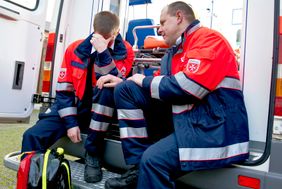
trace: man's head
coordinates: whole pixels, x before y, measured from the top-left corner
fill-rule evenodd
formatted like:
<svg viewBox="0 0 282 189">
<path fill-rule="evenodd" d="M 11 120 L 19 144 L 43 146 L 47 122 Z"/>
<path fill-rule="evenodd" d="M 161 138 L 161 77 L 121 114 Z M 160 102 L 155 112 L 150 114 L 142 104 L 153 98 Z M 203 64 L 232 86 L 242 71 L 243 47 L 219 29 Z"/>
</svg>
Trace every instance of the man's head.
<svg viewBox="0 0 282 189">
<path fill-rule="evenodd" d="M 193 11 L 191 7 L 187 4 L 184 2 L 178 1 L 168 5 L 162 9 L 160 17 L 160 27 L 158 31 L 163 37 L 166 43 L 170 46 L 172 46 L 185 30 L 188 26 L 190 24 L 195 20 L 195 16 Z"/>
<path fill-rule="evenodd" d="M 120 24 L 118 16 L 113 13 L 109 11 L 101 11 L 95 15 L 94 22 L 93 27 L 94 25 L 94 32 L 99 34 L 103 36 L 106 40 L 107 39 L 111 37 L 115 37 L 118 34 L 119 30 L 119 24 Z"/>
</svg>

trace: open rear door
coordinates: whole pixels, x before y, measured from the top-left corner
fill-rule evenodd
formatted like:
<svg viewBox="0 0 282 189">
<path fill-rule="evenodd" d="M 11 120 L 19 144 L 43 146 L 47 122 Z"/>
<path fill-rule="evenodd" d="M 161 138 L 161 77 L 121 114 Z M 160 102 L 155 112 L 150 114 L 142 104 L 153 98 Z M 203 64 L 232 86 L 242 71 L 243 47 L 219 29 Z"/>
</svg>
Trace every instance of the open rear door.
<svg viewBox="0 0 282 189">
<path fill-rule="evenodd" d="M 0 72 L 0 121 L 12 120 L 19 121 L 27 119 L 33 110 L 32 97 L 36 92 L 40 62 L 44 35 L 46 7 L 47 0 L 27 0 L 23 1 L 19 0 L 2 0 L 0 3 L 0 26 L 1 30 L 0 37 L 0 63 L 1 67 Z"/>
<path fill-rule="evenodd" d="M 250 161 L 245 164 L 255 166 L 262 164 L 259 169 L 267 171 L 269 154 L 270 150 L 270 145 L 272 137 L 272 131 L 274 114 L 274 100 L 275 92 L 276 70 L 277 63 L 276 60 L 277 54 L 275 46 L 277 42 L 276 22 L 277 16 L 274 10 L 278 9 L 277 4 L 278 0 L 271 0 L 267 1 L 259 0 L 247 0 L 245 4 L 245 9 L 244 30 L 242 48 L 242 61 L 240 66 L 240 70 L 243 84 L 243 90 L 249 119 L 250 141 L 250 155 L 251 153 Z M 264 24 L 262 29 L 261 25 L 256 21 L 259 20 Z M 262 11 L 268 13 L 265 15 L 258 15 Z"/>
</svg>

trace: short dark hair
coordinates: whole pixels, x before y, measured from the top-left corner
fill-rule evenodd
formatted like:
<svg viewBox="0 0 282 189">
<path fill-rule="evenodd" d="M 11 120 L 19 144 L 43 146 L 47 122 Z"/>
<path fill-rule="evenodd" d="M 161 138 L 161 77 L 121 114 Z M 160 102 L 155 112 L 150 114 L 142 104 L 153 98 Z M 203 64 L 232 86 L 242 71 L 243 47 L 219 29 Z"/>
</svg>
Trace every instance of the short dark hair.
<svg viewBox="0 0 282 189">
<path fill-rule="evenodd" d="M 97 32 L 102 35 L 107 35 L 111 34 L 112 31 L 113 33 L 113 30 L 119 28 L 120 21 L 117 15 L 109 11 L 101 11 L 95 15 L 93 26 L 94 27 L 94 31 Z"/>
<path fill-rule="evenodd" d="M 172 3 L 167 6 L 167 13 L 172 16 L 176 16 L 175 15 L 178 10 L 182 11 L 188 21 L 191 22 L 195 20 L 195 15 L 193 10 L 192 7 L 184 2 L 180 1 L 177 1 Z"/>
</svg>

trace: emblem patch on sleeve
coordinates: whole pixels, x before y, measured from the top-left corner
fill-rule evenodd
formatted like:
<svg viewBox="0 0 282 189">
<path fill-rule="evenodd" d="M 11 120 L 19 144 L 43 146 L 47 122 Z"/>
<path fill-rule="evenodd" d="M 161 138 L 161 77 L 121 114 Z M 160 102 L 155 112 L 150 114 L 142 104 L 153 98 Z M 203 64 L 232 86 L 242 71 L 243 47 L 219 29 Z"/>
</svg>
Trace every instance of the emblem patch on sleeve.
<svg viewBox="0 0 282 189">
<path fill-rule="evenodd" d="M 126 77 L 126 67 L 123 66 L 120 70 L 121 73 L 123 77 Z"/>
<path fill-rule="evenodd" d="M 198 72 L 197 71 L 199 68 L 201 61 L 197 59 L 189 59 L 186 67 L 186 70 L 192 73 Z"/>
<path fill-rule="evenodd" d="M 59 77 L 60 79 L 64 79 L 66 75 L 67 68 L 61 68 L 60 70 Z"/>
</svg>

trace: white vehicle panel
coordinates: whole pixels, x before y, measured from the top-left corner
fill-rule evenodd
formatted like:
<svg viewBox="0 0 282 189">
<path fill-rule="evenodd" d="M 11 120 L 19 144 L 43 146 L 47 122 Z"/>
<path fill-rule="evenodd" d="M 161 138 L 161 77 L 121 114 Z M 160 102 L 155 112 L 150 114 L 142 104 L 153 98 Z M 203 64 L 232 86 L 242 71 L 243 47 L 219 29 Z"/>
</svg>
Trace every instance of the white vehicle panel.
<svg viewBox="0 0 282 189">
<path fill-rule="evenodd" d="M 0 48 L 0 62 L 1 66 L 0 73 L 0 86 L 1 90 L 0 97 L 0 118 L 16 118 L 20 119 L 29 117 L 33 109 L 32 99 L 32 95 L 36 93 L 37 82 L 40 63 L 43 40 L 43 36 L 45 21 L 45 1 L 40 1 L 38 9 L 31 11 L 1 0 L 0 5 L 0 20 L 1 32 L 0 39 L 1 43 Z"/>
<path fill-rule="evenodd" d="M 243 81 L 243 90 L 249 119 L 250 139 L 254 141 L 259 141 L 264 142 L 266 139 L 266 134 L 268 122 L 269 103 L 270 95 L 269 91 L 270 91 L 272 68 L 273 44 L 273 32 L 265 32 L 264 30 L 268 28 L 271 31 L 273 31 L 274 23 L 274 1 L 254 0 L 248 0 L 246 3 L 246 16 L 243 24 L 248 26 L 244 28 L 243 35 L 245 43 L 243 44 L 241 57 L 243 61 L 241 61 L 240 66 L 241 77 Z M 265 12 L 268 14 L 258 14 L 258 12 Z"/>
</svg>

